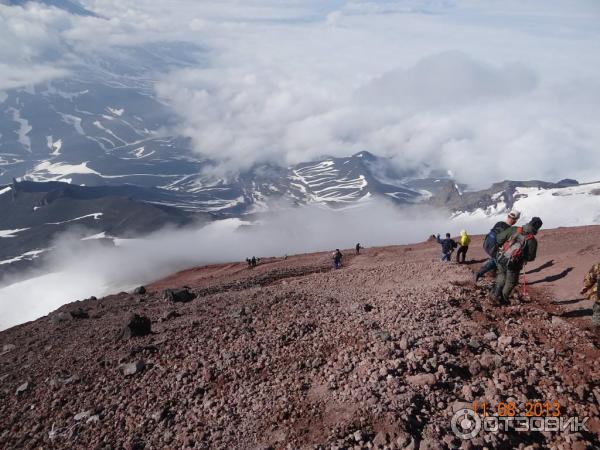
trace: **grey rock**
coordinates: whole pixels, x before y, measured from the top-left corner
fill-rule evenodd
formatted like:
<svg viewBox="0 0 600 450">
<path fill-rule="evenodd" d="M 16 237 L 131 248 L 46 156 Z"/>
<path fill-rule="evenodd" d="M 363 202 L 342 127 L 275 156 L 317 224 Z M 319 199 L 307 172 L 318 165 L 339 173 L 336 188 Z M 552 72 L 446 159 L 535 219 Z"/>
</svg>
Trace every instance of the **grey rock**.
<svg viewBox="0 0 600 450">
<path fill-rule="evenodd" d="M 74 416 L 74 420 L 77 421 L 81 421 L 90 417 L 91 416 L 93 411 L 91 410 L 87 410 L 79 413 Z"/>
<path fill-rule="evenodd" d="M 486 333 L 483 337 L 485 340 L 490 342 L 498 339 L 498 336 L 493 331 L 489 331 L 491 332 Z"/>
<path fill-rule="evenodd" d="M 145 362 L 142 360 L 137 360 L 137 361 L 130 363 L 126 364 L 122 364 L 120 367 L 123 374 L 127 376 L 130 376 L 140 372 L 145 368 Z"/>
<path fill-rule="evenodd" d="M 59 312 L 52 315 L 51 318 L 52 322 L 56 324 L 60 324 L 72 321 L 73 317 L 70 313 L 62 311 L 64 312 Z"/>
<path fill-rule="evenodd" d="M 513 340 L 512 336 L 504 335 L 503 335 L 498 338 L 498 346 L 502 349 L 503 349 L 510 346 L 513 342 Z"/>
<path fill-rule="evenodd" d="M 16 345 L 12 344 L 4 344 L 2 348 L 2 351 L 3 353 L 11 351 L 15 349 L 16 347 Z"/>
<path fill-rule="evenodd" d="M 26 382 L 17 387 L 16 392 L 17 396 L 18 395 L 27 391 L 28 389 L 29 391 L 29 382 Z"/>
<path fill-rule="evenodd" d="M 411 344 L 408 338 L 403 336 L 400 340 L 398 346 L 399 344 L 400 349 L 405 351 L 406 350 L 411 346 Z"/>
<path fill-rule="evenodd" d="M 419 386 L 428 385 L 434 385 L 436 382 L 436 377 L 432 374 L 419 374 L 415 375 L 406 377 L 406 381 L 410 384 Z"/>
</svg>

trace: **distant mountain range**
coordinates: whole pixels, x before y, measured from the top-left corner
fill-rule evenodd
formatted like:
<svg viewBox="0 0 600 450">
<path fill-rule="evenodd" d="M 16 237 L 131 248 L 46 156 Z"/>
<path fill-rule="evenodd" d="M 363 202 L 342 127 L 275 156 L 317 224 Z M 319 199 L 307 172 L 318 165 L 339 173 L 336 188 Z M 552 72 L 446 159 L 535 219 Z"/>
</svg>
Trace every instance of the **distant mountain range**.
<svg viewBox="0 0 600 450">
<path fill-rule="evenodd" d="M 104 239 L 111 244 L 113 238 L 135 236 L 157 230 L 167 225 L 181 226 L 232 217 L 251 217 L 256 212 L 307 205 L 318 205 L 331 208 L 353 207 L 377 198 L 401 205 L 422 204 L 446 210 L 450 218 L 486 218 L 505 215 L 512 207 L 542 215 L 562 209 L 565 219 L 574 224 L 600 223 L 600 183 L 579 184 L 576 180 L 563 180 L 557 183 L 538 181 L 504 181 L 482 191 L 466 191 L 449 178 L 413 178 L 395 171 L 388 159 L 376 157 L 366 151 L 346 158 L 328 158 L 287 168 L 261 167 L 241 175 L 229 183 L 223 181 L 204 187 L 199 178 L 193 182 L 183 179 L 178 186 L 159 188 L 131 185 L 110 185 L 82 186 L 60 181 L 16 181 L 0 188 L 0 274 L 19 271 L 38 261 L 50 249 L 55 236 L 73 227 L 87 230 L 81 240 Z"/>
<path fill-rule="evenodd" d="M 484 190 L 473 192 L 455 182 L 449 173 L 422 168 L 418 172 L 395 166 L 392 160 L 363 151 L 347 157 L 324 157 L 287 167 L 264 164 L 255 166 L 229 179 L 207 176 L 205 169 L 215 164 L 208 158 L 191 150 L 191 143 L 185 138 L 167 133 L 175 125 L 173 111 L 157 97 L 153 86 L 161 72 L 203 65 L 203 49 L 188 44 L 169 42 L 130 47 L 112 47 L 110 51 L 85 55 L 71 68 L 69 77 L 0 93 L 0 274 L 21 269 L 46 254 L 55 235 L 73 226 L 85 227 L 93 231 L 88 237 L 103 238 L 132 236 L 159 229 L 168 224 L 179 226 L 224 218 L 250 216 L 256 212 L 307 205 L 335 208 L 353 207 L 378 197 L 398 205 L 425 204 L 444 209 L 455 218 L 471 216 L 489 217 L 504 213 L 513 206 L 541 210 L 560 202 L 565 207 L 577 203 L 591 213 L 584 220 L 600 223 L 599 184 L 580 185 L 574 180 L 563 180 L 557 183 L 538 181 L 504 181 Z M 47 0 L 39 2 L 81 15 L 94 15 L 79 3 L 67 0 Z M 13 5 L 25 4 L 20 1 L 9 1 Z"/>
</svg>

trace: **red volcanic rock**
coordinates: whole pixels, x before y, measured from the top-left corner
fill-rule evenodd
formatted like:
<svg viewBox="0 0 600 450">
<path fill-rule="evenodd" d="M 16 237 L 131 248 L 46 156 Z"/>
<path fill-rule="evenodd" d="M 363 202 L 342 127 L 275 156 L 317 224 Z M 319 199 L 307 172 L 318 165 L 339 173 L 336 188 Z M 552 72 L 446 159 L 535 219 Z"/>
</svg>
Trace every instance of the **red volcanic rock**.
<svg viewBox="0 0 600 450">
<path fill-rule="evenodd" d="M 454 412 L 484 400 L 493 409 L 502 400 L 522 409 L 527 401 L 559 401 L 563 417 L 590 417 L 586 424 L 591 431 L 566 439 L 563 433 L 529 434 L 522 448 L 600 447 L 598 413 L 600 366 L 597 337 L 580 326 L 581 316 L 562 316 L 545 282 L 531 284 L 527 301 L 497 308 L 485 298 L 491 283 L 489 279 L 473 284 L 471 266 L 438 262 L 438 245 L 425 243 L 402 247 L 369 248 L 357 257 L 347 250 L 342 270 L 330 269 L 330 252 L 261 260 L 261 264 L 250 271 L 245 262 L 193 268 L 147 286 L 145 295 L 116 294 L 97 300 L 84 300 L 77 304 L 90 318 L 76 321 L 70 313 L 75 305 L 66 305 L 48 316 L 0 333 L 0 448 L 86 448 L 311 449 L 497 448 L 519 448 L 519 432 L 480 435 L 467 445 L 453 434 L 450 420 Z M 563 261 L 554 255 L 554 264 L 527 275 L 529 282 L 563 271 L 559 264 L 575 264 L 586 255 Z M 142 325 L 131 339 L 114 340 L 115 334 L 131 323 L 134 307 Z M 539 266 L 545 263 L 546 241 L 575 252 L 553 229 L 540 247 Z M 195 296 L 195 301 L 164 301 L 163 290 L 185 291 Z M 564 235 L 581 248 L 597 245 L 572 232 Z M 475 237 L 469 257 L 483 259 L 479 237 Z M 571 326 L 552 326 L 551 317 L 559 316 Z M 551 278 L 553 287 L 562 286 L 563 279 Z"/>
</svg>

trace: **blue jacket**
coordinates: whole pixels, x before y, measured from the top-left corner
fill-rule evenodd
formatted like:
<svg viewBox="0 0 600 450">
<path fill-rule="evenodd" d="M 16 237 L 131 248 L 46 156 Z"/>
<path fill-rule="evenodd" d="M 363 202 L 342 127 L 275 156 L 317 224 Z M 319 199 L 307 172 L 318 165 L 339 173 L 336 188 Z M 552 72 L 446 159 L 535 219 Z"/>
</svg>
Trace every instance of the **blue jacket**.
<svg viewBox="0 0 600 450">
<path fill-rule="evenodd" d="M 450 238 L 440 239 L 438 235 L 437 240 L 437 241 L 442 247 L 442 251 L 444 254 L 448 254 L 452 252 L 457 246 L 457 244 L 454 240 Z"/>
</svg>

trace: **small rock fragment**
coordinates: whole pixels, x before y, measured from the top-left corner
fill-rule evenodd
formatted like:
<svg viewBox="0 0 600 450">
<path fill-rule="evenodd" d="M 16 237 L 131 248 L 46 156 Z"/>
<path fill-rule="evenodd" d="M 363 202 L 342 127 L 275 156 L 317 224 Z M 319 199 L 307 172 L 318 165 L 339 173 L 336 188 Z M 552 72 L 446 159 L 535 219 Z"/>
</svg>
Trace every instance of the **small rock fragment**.
<svg viewBox="0 0 600 450">
<path fill-rule="evenodd" d="M 16 392 L 17 395 L 23 393 L 29 389 L 29 382 L 26 382 L 17 387 Z"/>
<path fill-rule="evenodd" d="M 436 383 L 436 379 L 434 375 L 432 374 L 419 374 L 415 375 L 406 377 L 406 381 L 410 384 L 415 385 L 432 385 Z"/>
<path fill-rule="evenodd" d="M 137 361 L 130 363 L 126 364 L 122 364 L 120 367 L 124 375 L 128 376 L 133 375 L 137 373 L 142 371 L 145 367 L 145 362 L 142 360 L 137 360 Z"/>
</svg>

